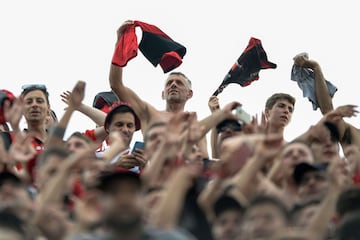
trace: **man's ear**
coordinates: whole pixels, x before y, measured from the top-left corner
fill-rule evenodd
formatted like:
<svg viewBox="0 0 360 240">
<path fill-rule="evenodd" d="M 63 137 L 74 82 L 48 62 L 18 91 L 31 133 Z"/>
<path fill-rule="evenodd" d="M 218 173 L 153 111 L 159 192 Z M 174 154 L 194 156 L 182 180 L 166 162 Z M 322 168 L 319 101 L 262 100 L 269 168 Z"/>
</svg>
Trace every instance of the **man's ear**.
<svg viewBox="0 0 360 240">
<path fill-rule="evenodd" d="M 162 92 L 162 99 L 164 100 L 165 99 L 164 92 L 163 90 Z"/>
<path fill-rule="evenodd" d="M 188 99 L 192 98 L 193 94 L 193 91 L 190 89 L 188 93 L 187 98 Z"/>
</svg>

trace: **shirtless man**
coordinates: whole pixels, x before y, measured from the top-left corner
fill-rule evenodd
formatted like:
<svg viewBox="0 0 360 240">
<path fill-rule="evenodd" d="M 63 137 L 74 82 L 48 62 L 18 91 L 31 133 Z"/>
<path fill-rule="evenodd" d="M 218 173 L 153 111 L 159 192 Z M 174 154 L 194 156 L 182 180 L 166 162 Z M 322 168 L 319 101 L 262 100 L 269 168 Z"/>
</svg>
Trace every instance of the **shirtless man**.
<svg viewBox="0 0 360 240">
<path fill-rule="evenodd" d="M 150 104 L 144 101 L 132 90 L 123 84 L 122 73 L 123 68 L 111 63 L 110 73 L 110 77 L 109 75 L 111 89 L 117 94 L 122 101 L 129 102 L 132 106 L 135 112 L 140 119 L 142 133 L 144 134 L 149 125 L 154 122 L 168 121 L 174 112 L 175 113 L 182 112 L 188 99 L 189 99 L 193 96 L 193 92 L 191 88 L 191 82 L 182 72 L 171 72 L 166 80 L 164 89 L 162 92 L 162 97 L 166 102 L 166 107 L 165 111 L 160 111 L 156 109 Z M 127 27 L 134 22 L 130 20 L 126 20 L 120 27 L 117 32 L 118 40 L 121 39 L 123 33 Z"/>
</svg>

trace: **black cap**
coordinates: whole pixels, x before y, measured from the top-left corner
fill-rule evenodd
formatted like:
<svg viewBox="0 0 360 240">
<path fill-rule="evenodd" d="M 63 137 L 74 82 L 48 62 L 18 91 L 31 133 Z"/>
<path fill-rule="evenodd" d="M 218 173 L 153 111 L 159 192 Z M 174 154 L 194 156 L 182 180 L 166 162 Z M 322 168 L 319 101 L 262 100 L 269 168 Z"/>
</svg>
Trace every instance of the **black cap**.
<svg viewBox="0 0 360 240">
<path fill-rule="evenodd" d="M 216 128 L 217 132 L 220 132 L 221 128 L 223 128 L 225 126 L 229 125 L 233 125 L 239 127 L 241 130 L 242 128 L 242 122 L 238 120 L 232 119 L 226 119 L 224 120 L 217 125 Z"/>
<path fill-rule="evenodd" d="M 119 181 L 123 180 L 132 181 L 138 185 L 140 189 L 142 185 L 142 183 L 139 174 L 128 169 L 118 167 L 112 170 L 104 171 L 99 175 L 98 182 L 97 188 L 101 190 L 106 192 L 111 183 L 115 181 Z"/>
<path fill-rule="evenodd" d="M 17 185 L 21 185 L 23 183 L 21 179 L 19 177 L 12 173 L 7 171 L 2 171 L 4 172 L 0 172 L 0 185 L 1 187 L 4 183 L 5 182 L 11 182 Z"/>
<path fill-rule="evenodd" d="M 326 171 L 328 164 L 320 164 L 322 163 L 314 164 L 316 163 L 312 164 L 305 162 L 303 162 L 296 165 L 293 173 L 293 177 L 295 181 L 295 182 L 298 186 L 300 184 L 302 179 L 305 174 L 306 173 L 312 171 Z"/>
</svg>

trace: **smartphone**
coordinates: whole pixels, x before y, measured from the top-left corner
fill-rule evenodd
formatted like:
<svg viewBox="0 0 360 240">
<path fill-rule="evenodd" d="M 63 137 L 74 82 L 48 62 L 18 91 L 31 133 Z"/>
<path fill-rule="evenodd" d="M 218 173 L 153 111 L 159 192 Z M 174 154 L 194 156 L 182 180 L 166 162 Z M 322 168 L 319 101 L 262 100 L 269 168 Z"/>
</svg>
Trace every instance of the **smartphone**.
<svg viewBox="0 0 360 240">
<path fill-rule="evenodd" d="M 136 149 L 144 149 L 144 142 L 140 141 L 136 141 L 131 151 L 132 154 Z"/>
<path fill-rule="evenodd" d="M 249 114 L 240 106 L 235 109 L 235 114 L 237 115 L 240 120 L 247 124 L 249 124 L 251 121 L 251 115 Z"/>
</svg>

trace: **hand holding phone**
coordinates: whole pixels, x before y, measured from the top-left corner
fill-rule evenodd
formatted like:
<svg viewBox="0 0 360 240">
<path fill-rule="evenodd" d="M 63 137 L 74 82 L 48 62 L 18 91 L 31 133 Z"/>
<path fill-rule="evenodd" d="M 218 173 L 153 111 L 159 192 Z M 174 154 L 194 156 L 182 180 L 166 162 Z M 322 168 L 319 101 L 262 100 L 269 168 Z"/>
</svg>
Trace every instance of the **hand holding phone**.
<svg viewBox="0 0 360 240">
<path fill-rule="evenodd" d="M 137 149 L 144 149 L 144 142 L 138 141 L 136 141 L 130 153 L 132 153 Z"/>
<path fill-rule="evenodd" d="M 245 111 L 244 111 L 242 107 L 240 106 L 235 109 L 235 113 L 239 119 L 245 123 L 246 124 L 252 123 L 251 122 L 251 115 L 249 114 Z"/>
</svg>

